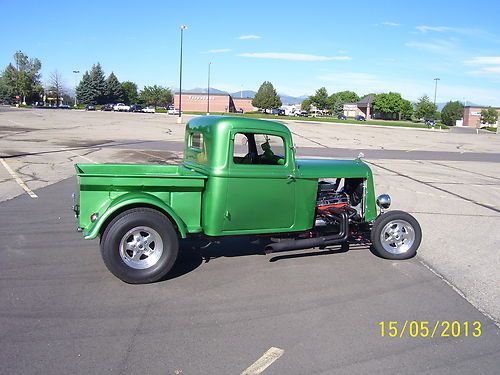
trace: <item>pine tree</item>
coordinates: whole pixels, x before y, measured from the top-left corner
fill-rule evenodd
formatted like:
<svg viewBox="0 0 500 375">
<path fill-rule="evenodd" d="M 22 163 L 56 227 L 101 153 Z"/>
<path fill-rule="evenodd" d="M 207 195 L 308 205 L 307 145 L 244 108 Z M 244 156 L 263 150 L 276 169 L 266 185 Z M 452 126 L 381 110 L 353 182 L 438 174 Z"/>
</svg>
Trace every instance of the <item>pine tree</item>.
<svg viewBox="0 0 500 375">
<path fill-rule="evenodd" d="M 107 91 L 105 78 L 104 73 L 100 64 L 101 63 L 96 63 L 98 64 L 93 65 L 91 69 L 89 74 L 90 82 L 89 86 L 90 86 L 91 97 L 93 102 L 97 104 L 105 104 L 106 100 L 106 93 Z"/>
<path fill-rule="evenodd" d="M 96 104 L 96 102 L 94 101 L 91 93 L 90 78 L 88 71 L 86 71 L 76 89 L 76 93 L 78 102 L 81 104 Z"/>
<path fill-rule="evenodd" d="M 115 73 L 111 72 L 106 81 L 106 85 L 107 89 L 106 94 L 106 98 L 109 103 L 113 103 L 122 102 L 124 99 L 123 90 L 121 85 L 117 78 L 114 74 Z"/>
</svg>

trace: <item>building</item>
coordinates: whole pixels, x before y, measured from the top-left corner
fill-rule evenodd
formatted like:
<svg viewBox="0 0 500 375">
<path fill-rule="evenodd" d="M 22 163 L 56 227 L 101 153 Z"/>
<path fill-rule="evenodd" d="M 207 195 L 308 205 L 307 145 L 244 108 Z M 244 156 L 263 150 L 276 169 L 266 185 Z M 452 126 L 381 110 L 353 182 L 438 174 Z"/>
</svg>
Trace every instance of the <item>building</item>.
<svg viewBox="0 0 500 375">
<path fill-rule="evenodd" d="M 375 95 L 371 94 L 366 96 L 356 103 L 347 103 L 343 105 L 343 112 L 346 117 L 354 117 L 360 115 L 364 116 L 367 119 L 374 118 L 373 103 Z"/>
<path fill-rule="evenodd" d="M 234 98 L 228 94 L 224 94 L 216 93 L 208 95 L 206 92 L 202 93 L 186 92 L 182 92 L 182 112 L 207 112 L 208 108 L 208 100 L 210 100 L 210 106 L 209 108 L 210 112 L 224 112 L 228 113 L 257 111 L 257 109 L 251 104 L 252 100 L 251 98 Z M 179 92 L 174 93 L 174 105 L 177 110 L 179 107 Z"/>
<path fill-rule="evenodd" d="M 489 107 L 481 106 L 464 106 L 463 122 L 462 126 L 466 127 L 479 128 L 487 125 L 481 124 L 481 111 Z M 489 125 L 497 128 L 500 124 L 500 107 L 491 107 L 496 109 L 499 115 L 496 124 Z"/>
<path fill-rule="evenodd" d="M 343 105 L 343 112 L 346 117 L 354 117 L 360 115 L 364 116 L 367 119 L 399 120 L 401 120 L 401 114 L 396 112 L 390 113 L 376 112 L 373 107 L 373 102 L 375 98 L 375 94 L 369 94 L 356 103 L 347 103 Z"/>
</svg>

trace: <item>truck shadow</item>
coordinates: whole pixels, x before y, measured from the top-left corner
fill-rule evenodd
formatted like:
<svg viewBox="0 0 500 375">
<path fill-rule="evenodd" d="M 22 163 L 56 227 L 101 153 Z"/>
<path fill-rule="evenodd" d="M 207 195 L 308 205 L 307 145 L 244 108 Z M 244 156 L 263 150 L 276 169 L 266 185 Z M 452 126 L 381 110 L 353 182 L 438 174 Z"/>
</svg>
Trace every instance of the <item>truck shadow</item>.
<svg viewBox="0 0 500 375">
<path fill-rule="evenodd" d="M 269 262 L 275 262 L 302 258 L 340 254 L 350 251 L 370 251 L 370 244 L 346 244 L 329 246 L 323 249 L 318 248 L 298 250 L 287 250 L 266 254 L 264 250 L 265 246 L 270 242 L 268 239 L 242 236 L 238 237 L 220 238 L 210 243 L 206 241 L 196 240 L 185 240 L 181 242 L 177 260 L 173 268 L 161 281 L 164 281 L 177 278 L 192 272 L 203 264 L 217 259 L 223 257 L 239 257 L 260 255 L 269 257 Z"/>
</svg>

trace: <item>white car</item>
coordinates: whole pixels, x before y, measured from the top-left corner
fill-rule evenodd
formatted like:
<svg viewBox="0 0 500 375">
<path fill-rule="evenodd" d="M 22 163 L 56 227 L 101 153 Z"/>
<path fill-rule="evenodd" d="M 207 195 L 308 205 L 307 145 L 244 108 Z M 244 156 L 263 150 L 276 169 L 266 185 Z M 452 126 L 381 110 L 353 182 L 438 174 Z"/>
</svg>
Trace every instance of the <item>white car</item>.
<svg viewBox="0 0 500 375">
<path fill-rule="evenodd" d="M 148 106 L 144 108 L 143 107 L 142 112 L 147 113 L 155 113 L 156 111 L 154 106 Z"/>
<path fill-rule="evenodd" d="M 119 103 L 113 106 L 113 111 L 117 111 L 119 112 L 124 111 L 129 112 L 130 110 L 130 106 L 126 105 L 123 103 Z"/>
<path fill-rule="evenodd" d="M 176 107 L 170 106 L 167 111 L 168 114 L 171 115 L 179 115 L 179 109 L 174 108 Z"/>
</svg>

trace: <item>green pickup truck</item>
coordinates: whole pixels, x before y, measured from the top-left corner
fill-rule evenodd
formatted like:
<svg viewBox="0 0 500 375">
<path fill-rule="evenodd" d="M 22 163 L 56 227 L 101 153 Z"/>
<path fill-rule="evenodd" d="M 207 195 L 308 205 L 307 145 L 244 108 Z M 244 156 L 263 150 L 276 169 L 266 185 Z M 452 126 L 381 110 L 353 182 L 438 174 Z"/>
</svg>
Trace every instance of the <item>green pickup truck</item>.
<svg viewBox="0 0 500 375">
<path fill-rule="evenodd" d="M 390 206 L 390 197 L 384 194 L 375 199 L 373 176 L 370 167 L 360 159 L 352 160 L 296 159 L 291 133 L 285 125 L 276 122 L 236 117 L 205 116 L 192 119 L 186 125 L 183 164 L 179 165 L 81 164 L 75 165 L 79 181 L 79 196 L 74 194 L 74 210 L 85 239 L 100 237 L 101 253 L 106 266 L 116 276 L 127 283 L 149 283 L 163 278 L 173 266 L 178 254 L 179 242 L 189 237 L 204 237 L 210 239 L 223 236 L 254 235 L 264 239 L 263 250 L 267 252 L 320 247 L 357 241 L 370 242 L 375 253 L 382 257 L 392 259 L 405 259 L 414 256 L 421 241 L 421 229 L 415 218 L 403 211 L 384 211 Z"/>
</svg>

